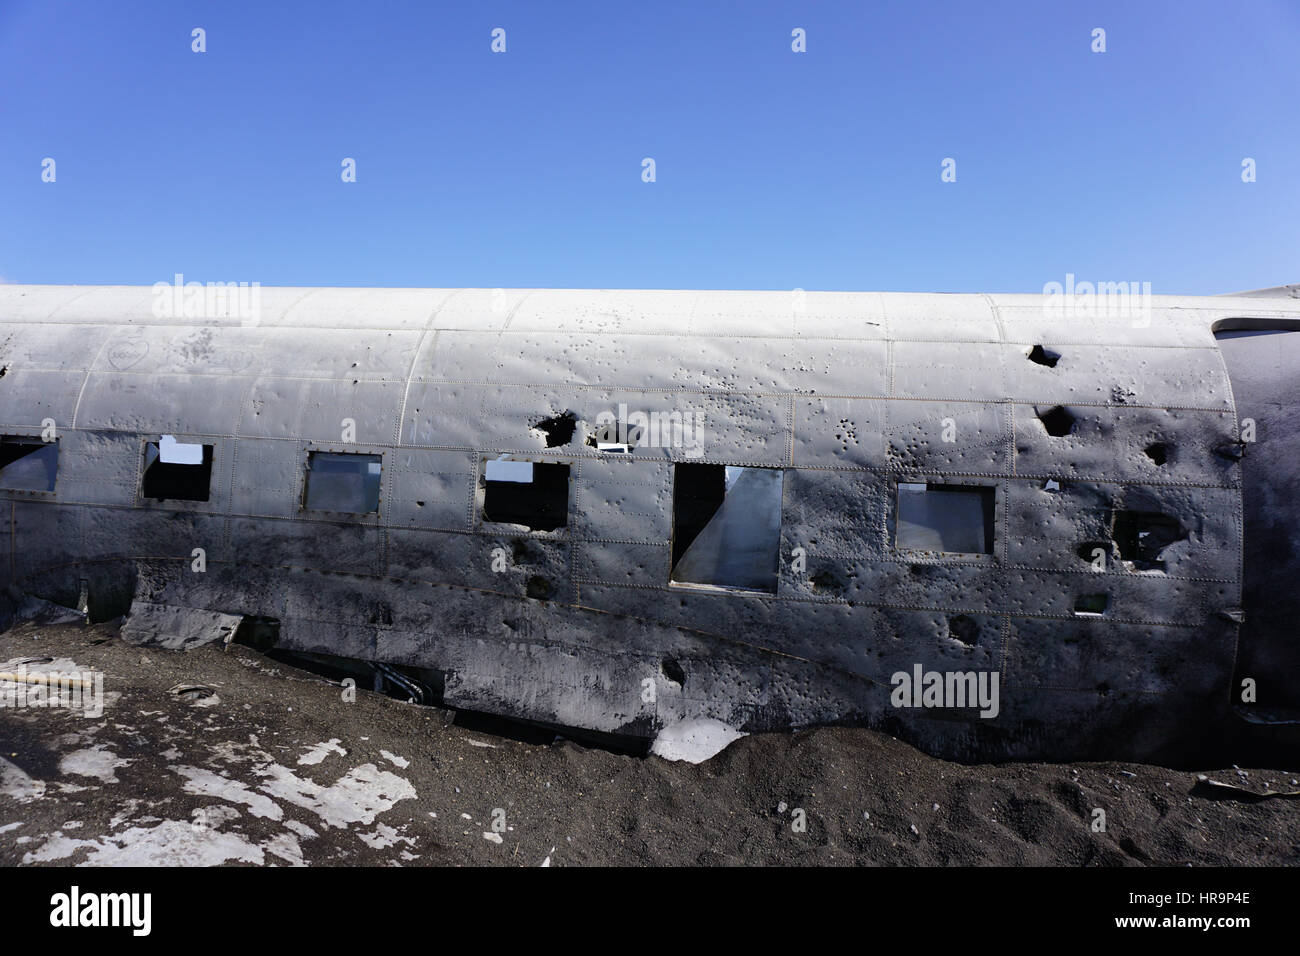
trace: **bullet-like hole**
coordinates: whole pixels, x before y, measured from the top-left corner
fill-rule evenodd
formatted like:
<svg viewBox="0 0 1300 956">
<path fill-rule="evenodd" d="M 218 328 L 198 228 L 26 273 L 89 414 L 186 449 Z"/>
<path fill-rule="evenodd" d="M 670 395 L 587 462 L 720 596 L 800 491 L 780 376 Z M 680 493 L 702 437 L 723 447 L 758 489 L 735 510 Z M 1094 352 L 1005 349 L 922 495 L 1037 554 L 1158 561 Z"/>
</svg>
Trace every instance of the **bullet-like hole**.
<svg viewBox="0 0 1300 956">
<path fill-rule="evenodd" d="M 948 619 L 949 635 L 956 640 L 968 646 L 973 647 L 977 645 L 979 630 L 977 622 L 969 616 L 964 614 L 954 616 Z"/>
<path fill-rule="evenodd" d="M 1029 360 L 1037 364 L 1049 367 L 1055 367 L 1060 358 L 1060 353 L 1045 349 L 1041 344 L 1035 344 L 1028 354 Z"/>
<path fill-rule="evenodd" d="M 572 440 L 577 422 L 576 415 L 571 411 L 567 411 L 561 414 L 544 419 L 531 426 L 544 433 L 547 447 L 555 447 L 567 444 Z"/>
<path fill-rule="evenodd" d="M 1057 405 L 1045 411 L 1036 411 L 1038 417 L 1043 424 L 1048 434 L 1054 437 L 1060 437 L 1070 434 L 1073 428 L 1075 417 L 1065 407 Z"/>
</svg>

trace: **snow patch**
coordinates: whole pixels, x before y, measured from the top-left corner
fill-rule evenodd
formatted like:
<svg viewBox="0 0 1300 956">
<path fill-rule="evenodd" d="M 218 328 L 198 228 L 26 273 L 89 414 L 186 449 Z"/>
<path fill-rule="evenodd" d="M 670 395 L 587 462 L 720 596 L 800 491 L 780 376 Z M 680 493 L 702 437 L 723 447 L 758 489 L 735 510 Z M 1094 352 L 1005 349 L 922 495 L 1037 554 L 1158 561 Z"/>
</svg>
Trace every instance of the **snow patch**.
<svg viewBox="0 0 1300 956">
<path fill-rule="evenodd" d="M 108 784 L 120 782 L 114 773 L 117 768 L 129 765 L 132 761 L 118 758 L 101 743 L 100 745 L 75 751 L 62 757 L 59 766 L 61 773 L 94 778 Z"/>
<path fill-rule="evenodd" d="M 253 816 L 278 821 L 283 817 L 282 808 L 271 799 L 253 791 L 243 782 L 227 778 L 207 769 L 181 765 L 168 768 L 188 779 L 183 789 L 188 793 L 216 798 L 228 803 L 247 805 Z"/>
<path fill-rule="evenodd" d="M 416 798 L 416 791 L 408 781 L 387 771 L 380 770 L 371 762 L 352 769 L 331 786 L 325 787 L 308 779 L 299 778 L 292 770 L 277 764 L 255 771 L 269 780 L 258 788 L 273 796 L 316 813 L 327 826 L 345 828 L 352 823 L 373 824 L 378 815 L 390 809 L 400 800 Z"/>
<path fill-rule="evenodd" d="M 318 837 L 318 833 L 309 826 L 299 821 L 290 819 L 285 821 L 284 825 L 287 829 L 291 830 L 303 839 L 310 839 Z"/>
<path fill-rule="evenodd" d="M 298 759 L 298 765 L 318 765 L 331 753 L 336 753 L 341 756 L 347 756 L 347 751 L 340 746 L 341 741 L 337 737 L 325 742 L 319 743 Z"/>
<path fill-rule="evenodd" d="M 713 719 L 702 718 L 676 722 L 661 729 L 652 746 L 651 752 L 664 759 L 674 761 L 684 761 L 697 764 L 709 759 L 746 734 Z"/>
<path fill-rule="evenodd" d="M 241 814 L 239 810 L 234 807 L 219 805 L 195 809 L 192 813 L 195 825 L 209 826 L 218 830 L 227 823 L 239 818 Z M 143 818 L 136 822 L 144 822 Z"/>
<path fill-rule="evenodd" d="M 401 835 L 398 830 L 384 824 L 380 823 L 373 832 L 358 834 L 361 840 L 374 849 L 381 849 L 394 846 L 399 842 L 404 843 L 411 847 L 415 847 L 415 840 Z"/>
<path fill-rule="evenodd" d="M 294 834 L 285 832 L 276 836 L 262 845 L 266 852 L 284 860 L 294 867 L 307 866 L 299 842 Z"/>
<path fill-rule="evenodd" d="M 196 827 L 185 821 L 166 821 L 153 828 L 134 827 L 126 831 L 97 840 L 78 840 L 66 837 L 58 830 L 37 850 L 25 854 L 23 864 L 64 860 L 83 850 L 88 854 L 80 866 L 213 866 L 231 861 L 258 864 L 264 863 L 264 850 L 237 834 Z"/>
<path fill-rule="evenodd" d="M 5 796 L 25 804 L 44 796 L 46 788 L 44 781 L 35 780 L 19 767 L 0 757 L 0 796 Z"/>
</svg>

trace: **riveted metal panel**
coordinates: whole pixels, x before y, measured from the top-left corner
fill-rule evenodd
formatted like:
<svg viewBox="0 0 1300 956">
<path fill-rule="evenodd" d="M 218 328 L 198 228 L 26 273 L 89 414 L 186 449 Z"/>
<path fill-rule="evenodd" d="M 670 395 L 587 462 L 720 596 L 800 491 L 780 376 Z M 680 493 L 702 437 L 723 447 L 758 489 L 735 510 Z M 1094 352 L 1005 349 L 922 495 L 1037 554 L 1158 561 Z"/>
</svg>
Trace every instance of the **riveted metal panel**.
<svg viewBox="0 0 1300 956">
<path fill-rule="evenodd" d="M 239 437 L 292 439 L 326 443 L 343 442 L 345 420 L 351 419 L 355 435 L 349 441 L 366 445 L 389 444 L 396 430 L 403 394 L 403 386 L 392 382 L 327 381 L 263 377 L 249 385 L 239 421 Z"/>
</svg>

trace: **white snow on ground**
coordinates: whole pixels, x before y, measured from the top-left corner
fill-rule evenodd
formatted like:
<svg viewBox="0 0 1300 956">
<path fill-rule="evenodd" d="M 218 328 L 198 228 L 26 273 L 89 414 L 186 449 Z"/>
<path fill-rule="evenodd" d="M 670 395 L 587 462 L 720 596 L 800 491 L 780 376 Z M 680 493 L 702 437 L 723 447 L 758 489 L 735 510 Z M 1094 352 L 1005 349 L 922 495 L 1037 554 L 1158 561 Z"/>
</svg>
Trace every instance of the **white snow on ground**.
<svg viewBox="0 0 1300 956">
<path fill-rule="evenodd" d="M 115 829 L 128 821 L 131 815 L 135 813 L 139 806 L 140 800 L 129 798 L 119 804 L 120 810 L 111 819 L 109 823 L 110 829 Z"/>
<path fill-rule="evenodd" d="M 188 793 L 217 798 L 228 803 L 247 805 L 253 816 L 279 821 L 283 816 L 283 809 L 268 797 L 253 791 L 242 781 L 233 780 L 206 769 L 182 765 L 168 768 L 188 779 L 184 788 Z"/>
<path fill-rule="evenodd" d="M 219 760 L 227 763 L 236 764 L 242 763 L 263 764 L 273 762 L 274 758 L 267 751 L 262 748 L 255 735 L 249 734 L 249 743 L 238 743 L 230 741 L 225 741 L 209 746 L 210 762 Z"/>
<path fill-rule="evenodd" d="M 78 840 L 67 837 L 57 830 L 38 850 L 25 854 L 23 864 L 63 860 L 83 849 L 89 851 L 82 866 L 211 866 L 231 861 L 261 864 L 266 860 L 263 850 L 239 835 L 208 828 L 200 829 L 185 821 L 166 821 L 153 828 L 134 827 L 119 834 L 108 835 L 99 840 Z"/>
<path fill-rule="evenodd" d="M 59 766 L 62 773 L 95 778 L 104 783 L 112 784 L 120 782 L 115 774 L 117 768 L 129 765 L 132 761 L 117 758 L 115 754 L 108 750 L 106 745 L 101 744 L 96 746 L 75 751 L 62 757 Z"/>
<path fill-rule="evenodd" d="M 298 821 L 290 819 L 285 821 L 284 825 L 303 839 L 310 839 L 318 837 L 320 835 L 309 826 Z"/>
<path fill-rule="evenodd" d="M 287 832 L 277 835 L 262 845 L 265 851 L 286 861 L 293 866 L 306 866 L 297 837 Z"/>
<path fill-rule="evenodd" d="M 346 756 L 347 751 L 340 746 L 341 741 L 337 738 L 317 744 L 297 760 L 298 765 L 318 765 L 331 753 L 336 753 L 341 756 Z"/>
<path fill-rule="evenodd" d="M 324 787 L 308 779 L 299 778 L 289 769 L 277 764 L 255 770 L 258 774 L 269 779 L 258 788 L 272 796 L 317 813 L 327 826 L 345 828 L 352 823 L 372 824 L 378 815 L 390 809 L 401 800 L 415 798 L 417 794 L 410 782 L 368 762 L 351 770 L 330 787 Z"/>
<path fill-rule="evenodd" d="M 19 767 L 0 757 L 0 795 L 10 797 L 21 803 L 28 803 L 45 795 L 46 787 L 44 781 L 35 780 Z"/>
<path fill-rule="evenodd" d="M 400 842 L 412 847 L 416 846 L 416 840 L 402 835 L 400 831 L 384 824 L 380 823 L 372 833 L 358 833 L 359 838 L 372 848 L 381 849 L 394 846 Z"/>
<path fill-rule="evenodd" d="M 241 814 L 239 810 L 234 807 L 218 805 L 195 809 L 191 815 L 196 826 L 209 826 L 219 829 L 226 824 L 239 818 Z M 65 824 L 64 829 L 68 829 Z"/>
<path fill-rule="evenodd" d="M 384 758 L 399 768 L 403 769 L 409 766 L 410 761 L 402 757 L 393 754 L 386 750 L 381 750 L 380 753 Z"/>
<path fill-rule="evenodd" d="M 683 760 L 692 763 L 700 763 L 714 756 L 735 740 L 747 735 L 715 720 L 702 718 L 676 722 L 661 729 L 652 746 L 651 752 L 664 759 L 675 761 Z"/>
</svg>

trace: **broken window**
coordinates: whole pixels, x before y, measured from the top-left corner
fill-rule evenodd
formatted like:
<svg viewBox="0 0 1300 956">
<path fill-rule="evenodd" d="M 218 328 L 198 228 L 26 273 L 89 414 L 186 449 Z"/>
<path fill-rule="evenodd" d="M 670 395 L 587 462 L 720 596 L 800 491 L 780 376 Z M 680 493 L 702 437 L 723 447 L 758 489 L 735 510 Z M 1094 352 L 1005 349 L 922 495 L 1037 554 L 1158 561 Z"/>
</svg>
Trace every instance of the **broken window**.
<svg viewBox="0 0 1300 956">
<path fill-rule="evenodd" d="M 776 593 L 779 564 L 783 471 L 776 469 L 688 463 L 675 464 L 673 500 L 672 583 L 733 588 Z"/>
<path fill-rule="evenodd" d="M 569 464 L 496 459 L 486 462 L 483 519 L 490 522 L 520 524 L 537 531 L 551 531 L 567 525 Z"/>
<path fill-rule="evenodd" d="M 205 502 L 209 500 L 214 445 L 179 443 L 172 435 L 162 435 L 159 442 L 149 442 L 146 446 L 146 457 L 142 488 L 142 497 L 159 500 L 169 499 Z"/>
<path fill-rule="evenodd" d="M 57 441 L 45 442 L 38 438 L 19 436 L 4 436 L 0 441 L 0 488 L 21 491 L 54 491 L 57 468 Z"/>
<path fill-rule="evenodd" d="M 333 453 L 311 451 L 309 455 L 306 480 L 305 507 L 310 510 L 317 510 L 361 514 L 378 512 L 379 506 L 382 456 L 373 454 Z"/>
<path fill-rule="evenodd" d="M 995 488 L 979 486 L 957 486 L 899 482 L 898 487 L 895 547 L 900 550 L 917 550 L 953 553 L 993 553 Z"/>
</svg>

